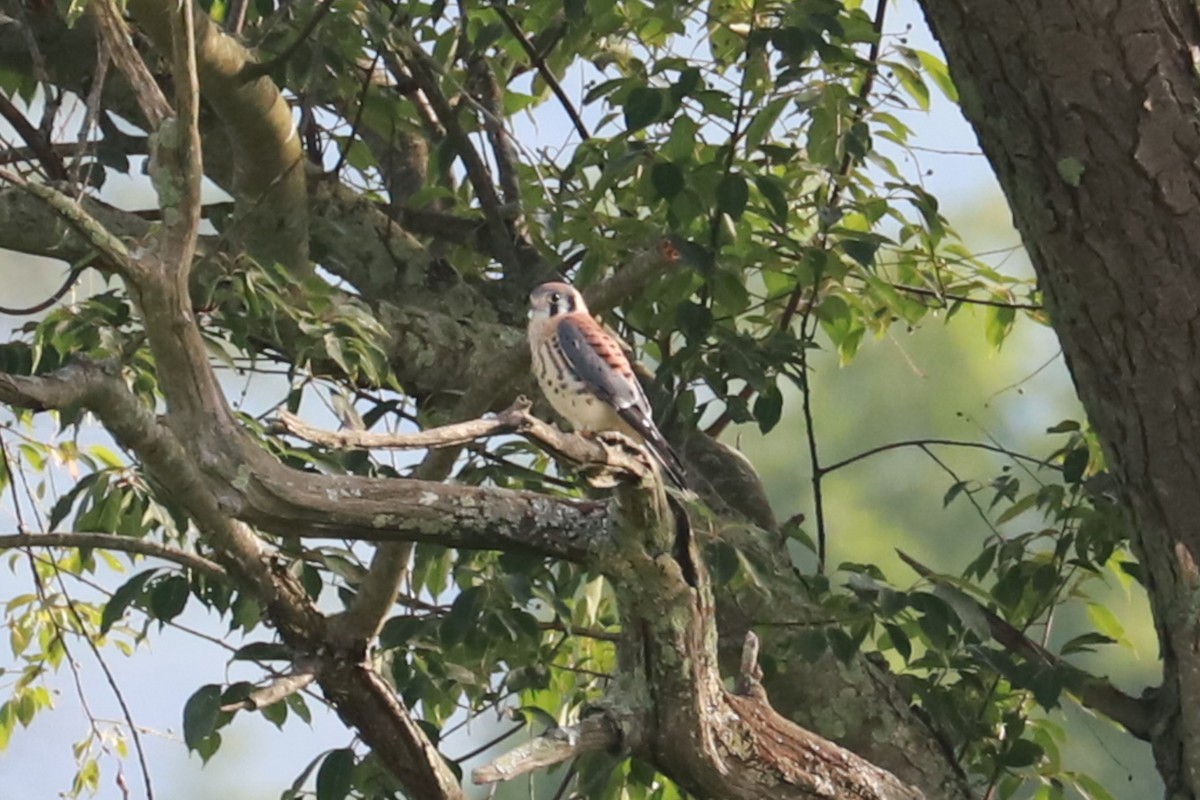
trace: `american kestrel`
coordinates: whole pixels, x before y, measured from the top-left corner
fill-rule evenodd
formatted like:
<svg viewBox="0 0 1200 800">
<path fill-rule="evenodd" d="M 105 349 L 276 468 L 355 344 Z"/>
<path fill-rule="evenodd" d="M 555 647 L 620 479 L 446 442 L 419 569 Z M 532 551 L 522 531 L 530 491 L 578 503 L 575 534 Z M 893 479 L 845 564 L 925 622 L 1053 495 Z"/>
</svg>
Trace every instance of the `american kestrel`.
<svg viewBox="0 0 1200 800">
<path fill-rule="evenodd" d="M 590 314 L 580 293 L 568 284 L 552 281 L 537 287 L 530 295 L 531 308 L 528 331 L 534 371 L 543 392 L 553 407 L 578 431 L 618 431 L 646 445 L 672 481 L 682 488 L 687 488 L 681 463 L 653 421 L 651 407 L 621 347 Z"/>
</svg>

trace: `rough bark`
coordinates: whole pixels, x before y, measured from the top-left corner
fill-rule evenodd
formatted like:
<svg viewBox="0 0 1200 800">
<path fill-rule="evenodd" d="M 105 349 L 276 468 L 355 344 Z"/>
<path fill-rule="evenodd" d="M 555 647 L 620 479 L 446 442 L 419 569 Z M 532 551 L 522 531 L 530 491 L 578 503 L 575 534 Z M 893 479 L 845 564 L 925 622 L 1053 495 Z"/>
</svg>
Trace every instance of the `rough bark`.
<svg viewBox="0 0 1200 800">
<path fill-rule="evenodd" d="M 982 0 L 921 0 L 929 20 L 945 51 L 967 115 L 1002 185 L 1038 275 L 1080 397 L 1102 441 L 1126 502 L 1160 638 L 1164 674 L 1153 731 L 1154 752 L 1170 798 L 1200 797 L 1200 629 L 1197 624 L 1195 556 L 1200 549 L 1200 319 L 1200 130 L 1197 125 L 1200 19 L 1195 4 L 1181 0 L 1027 0 L 999 3 Z"/>
</svg>

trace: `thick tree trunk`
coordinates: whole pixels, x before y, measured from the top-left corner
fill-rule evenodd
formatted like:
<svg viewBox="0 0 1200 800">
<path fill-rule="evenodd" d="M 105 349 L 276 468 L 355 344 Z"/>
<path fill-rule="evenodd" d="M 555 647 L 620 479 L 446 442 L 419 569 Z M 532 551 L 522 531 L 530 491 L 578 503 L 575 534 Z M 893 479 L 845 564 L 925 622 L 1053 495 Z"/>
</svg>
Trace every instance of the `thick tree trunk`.
<svg viewBox="0 0 1200 800">
<path fill-rule="evenodd" d="M 1196 623 L 1200 549 L 1200 353 L 1200 107 L 1200 14 L 1189 0 L 1019 0 L 921 0 L 928 18 L 945 51 L 967 115 L 1004 189 L 1046 295 L 1078 392 L 1101 439 L 1128 506 L 1161 642 L 1165 667 L 1153 745 L 1169 798 L 1200 797 L 1200 640 Z"/>
</svg>

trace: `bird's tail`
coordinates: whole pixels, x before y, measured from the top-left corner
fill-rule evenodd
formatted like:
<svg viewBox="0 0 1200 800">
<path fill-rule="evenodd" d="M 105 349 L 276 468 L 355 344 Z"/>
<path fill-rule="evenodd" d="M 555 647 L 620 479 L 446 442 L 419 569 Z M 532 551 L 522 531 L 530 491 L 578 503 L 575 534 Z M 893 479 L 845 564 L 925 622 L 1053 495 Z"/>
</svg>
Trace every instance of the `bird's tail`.
<svg viewBox="0 0 1200 800">
<path fill-rule="evenodd" d="M 680 459 L 663 436 L 656 429 L 651 436 L 646 438 L 646 442 L 651 452 L 659 463 L 670 480 L 679 488 L 683 490 L 689 490 L 686 479 L 686 472 Z"/>
</svg>

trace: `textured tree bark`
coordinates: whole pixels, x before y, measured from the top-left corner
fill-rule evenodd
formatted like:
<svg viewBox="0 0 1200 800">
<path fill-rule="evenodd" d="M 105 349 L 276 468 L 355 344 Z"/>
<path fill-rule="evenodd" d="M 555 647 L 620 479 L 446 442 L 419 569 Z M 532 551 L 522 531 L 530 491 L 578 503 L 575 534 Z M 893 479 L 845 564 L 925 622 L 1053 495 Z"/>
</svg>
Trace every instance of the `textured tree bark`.
<svg viewBox="0 0 1200 800">
<path fill-rule="evenodd" d="M 1200 553 L 1200 313 L 1200 133 L 1197 126 L 1200 13 L 1186 0 L 1026 0 L 998 3 L 987 0 L 921 0 L 928 18 L 946 53 L 964 108 L 1002 185 L 1041 282 L 1078 392 L 1102 441 L 1126 501 L 1155 616 L 1164 660 L 1164 676 L 1153 732 L 1154 752 L 1170 798 L 1200 797 L 1200 639 L 1197 627 L 1196 554 Z"/>
</svg>

